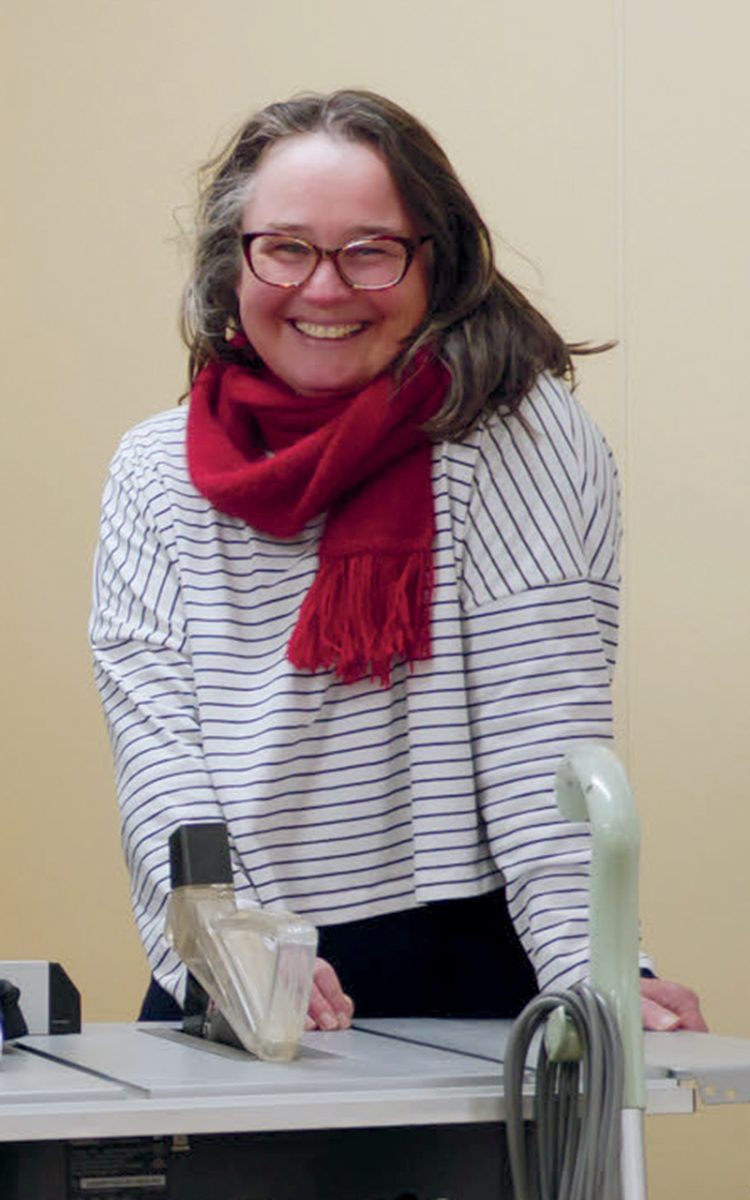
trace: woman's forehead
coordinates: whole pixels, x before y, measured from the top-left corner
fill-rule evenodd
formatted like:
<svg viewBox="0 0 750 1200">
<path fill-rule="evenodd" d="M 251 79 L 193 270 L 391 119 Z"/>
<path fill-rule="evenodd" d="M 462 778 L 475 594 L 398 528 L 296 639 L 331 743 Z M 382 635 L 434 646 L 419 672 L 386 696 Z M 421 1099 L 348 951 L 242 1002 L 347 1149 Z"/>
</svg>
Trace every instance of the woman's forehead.
<svg viewBox="0 0 750 1200">
<path fill-rule="evenodd" d="M 311 225 L 323 221 L 343 222 L 356 233 L 399 231 L 410 219 L 384 158 L 374 148 L 364 142 L 354 142 L 319 132 L 289 136 L 276 143 L 266 152 L 254 176 L 244 214 L 245 226 L 272 223 L 273 227 L 303 234 Z"/>
</svg>

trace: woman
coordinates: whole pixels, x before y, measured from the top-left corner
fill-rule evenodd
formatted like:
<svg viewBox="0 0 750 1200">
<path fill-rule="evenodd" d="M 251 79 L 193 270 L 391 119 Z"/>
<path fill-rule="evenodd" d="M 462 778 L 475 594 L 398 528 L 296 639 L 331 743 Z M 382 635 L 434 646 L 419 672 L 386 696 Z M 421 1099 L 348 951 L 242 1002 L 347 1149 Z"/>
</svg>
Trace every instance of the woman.
<svg viewBox="0 0 750 1200">
<path fill-rule="evenodd" d="M 310 1027 L 347 1027 L 355 1004 L 360 1015 L 514 1015 L 537 988 L 570 985 L 586 973 L 587 830 L 558 819 L 552 784 L 560 756 L 576 742 L 611 739 L 610 683 L 616 647 L 618 517 L 615 472 L 607 445 L 565 386 L 572 378 L 571 349 L 494 266 L 489 234 L 439 146 L 411 115 L 370 92 L 343 91 L 272 105 L 252 118 L 210 169 L 200 208 L 195 262 L 183 309 L 192 387 L 190 405 L 147 421 L 125 438 L 112 466 L 104 503 L 92 629 L 97 675 L 111 730 L 136 919 L 155 975 L 143 1016 L 172 1015 L 183 995 L 183 970 L 163 940 L 170 831 L 182 822 L 221 819 L 228 823 L 237 891 L 265 903 L 280 902 L 316 921 L 322 935 L 309 1016 Z M 644 1016 L 649 1027 L 704 1027 L 692 992 L 651 979 Z"/>
</svg>

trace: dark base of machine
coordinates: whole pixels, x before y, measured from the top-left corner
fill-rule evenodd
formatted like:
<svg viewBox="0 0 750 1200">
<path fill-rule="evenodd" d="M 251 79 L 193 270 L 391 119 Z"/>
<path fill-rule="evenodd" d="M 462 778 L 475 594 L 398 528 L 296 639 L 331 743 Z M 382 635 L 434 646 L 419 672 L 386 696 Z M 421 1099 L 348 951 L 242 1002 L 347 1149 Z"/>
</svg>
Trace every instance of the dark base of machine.
<svg viewBox="0 0 750 1200">
<path fill-rule="evenodd" d="M 509 1176 L 504 1127 L 490 1124 L 305 1131 L 301 1132 L 212 1135 L 0 1144 L 0 1174 L 3 1200 L 511 1200 L 513 1194 Z"/>
</svg>

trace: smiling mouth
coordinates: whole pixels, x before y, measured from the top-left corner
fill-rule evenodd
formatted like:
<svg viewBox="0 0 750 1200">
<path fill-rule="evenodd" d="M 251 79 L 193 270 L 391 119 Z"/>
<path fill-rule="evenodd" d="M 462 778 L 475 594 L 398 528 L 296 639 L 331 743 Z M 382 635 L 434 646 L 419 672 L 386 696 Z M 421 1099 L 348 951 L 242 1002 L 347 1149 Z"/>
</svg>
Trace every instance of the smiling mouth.
<svg viewBox="0 0 750 1200">
<path fill-rule="evenodd" d="M 367 323 L 363 322 L 346 324 L 324 325 L 301 321 L 291 320 L 291 324 L 297 331 L 308 337 L 319 340 L 341 340 L 352 337 L 366 328 Z"/>
</svg>

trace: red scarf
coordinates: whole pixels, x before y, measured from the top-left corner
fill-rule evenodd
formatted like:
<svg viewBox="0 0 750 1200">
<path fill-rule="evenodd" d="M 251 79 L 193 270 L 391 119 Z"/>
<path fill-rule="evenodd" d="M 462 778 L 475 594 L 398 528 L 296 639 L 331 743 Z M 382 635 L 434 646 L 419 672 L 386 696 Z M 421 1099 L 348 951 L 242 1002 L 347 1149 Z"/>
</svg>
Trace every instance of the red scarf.
<svg viewBox="0 0 750 1200">
<path fill-rule="evenodd" d="M 380 376 L 355 396 L 311 399 L 297 395 L 273 375 L 258 376 L 237 365 L 211 362 L 200 371 L 192 390 L 187 429 L 188 466 L 195 486 L 217 509 L 277 538 L 295 537 L 314 516 L 327 512 L 316 577 L 305 599 L 288 647 L 288 659 L 301 670 L 333 669 L 345 683 L 369 676 L 388 687 L 394 660 L 412 662 L 430 658 L 430 601 L 433 581 L 432 546 L 435 525 L 431 485 L 431 443 L 420 427 L 439 410 L 448 386 L 447 369 L 425 353 L 397 388 L 388 376 Z"/>
</svg>

